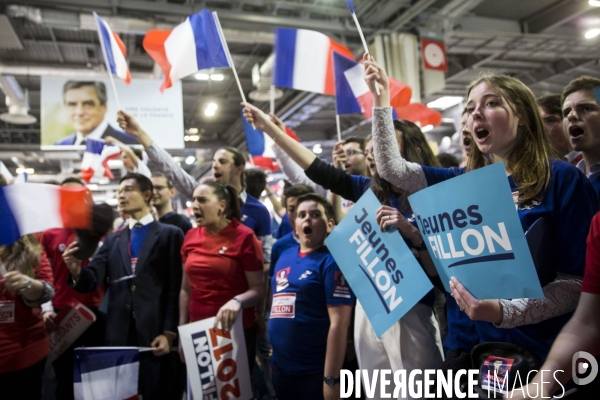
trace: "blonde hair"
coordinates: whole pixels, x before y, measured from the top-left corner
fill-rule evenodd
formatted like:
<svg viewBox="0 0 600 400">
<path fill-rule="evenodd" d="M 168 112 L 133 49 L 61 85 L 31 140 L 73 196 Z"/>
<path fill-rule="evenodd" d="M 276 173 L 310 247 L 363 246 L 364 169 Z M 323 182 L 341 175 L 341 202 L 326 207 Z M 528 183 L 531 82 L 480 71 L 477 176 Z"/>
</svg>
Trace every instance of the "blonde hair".
<svg viewBox="0 0 600 400">
<path fill-rule="evenodd" d="M 9 246 L 4 247 L 2 254 L 1 252 L 2 261 L 6 268 L 7 272 L 16 271 L 35 279 L 35 269 L 40 264 L 42 248 L 36 236 L 30 234 L 22 237 L 16 242 Z"/>
<path fill-rule="evenodd" d="M 549 158 L 554 157 L 538 108 L 534 95 L 529 88 L 518 79 L 504 75 L 484 74 L 472 82 L 467 88 L 467 97 L 473 88 L 483 82 L 488 83 L 502 98 L 506 100 L 510 108 L 520 121 L 514 145 L 505 158 L 506 167 L 512 172 L 513 179 L 519 190 L 518 205 L 525 204 L 533 200 L 540 200 L 542 194 L 548 186 L 551 175 L 551 169 Z M 472 146 L 468 163 L 467 170 L 471 171 L 493 163 L 492 155 L 482 153 L 477 146 Z"/>
</svg>

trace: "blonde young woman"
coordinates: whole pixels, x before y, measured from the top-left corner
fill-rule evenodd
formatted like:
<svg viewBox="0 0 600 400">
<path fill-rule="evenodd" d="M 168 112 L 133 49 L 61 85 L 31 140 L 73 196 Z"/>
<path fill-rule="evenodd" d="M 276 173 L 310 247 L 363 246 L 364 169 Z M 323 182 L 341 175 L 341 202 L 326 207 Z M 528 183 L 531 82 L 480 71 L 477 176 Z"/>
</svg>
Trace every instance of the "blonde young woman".
<svg viewBox="0 0 600 400">
<path fill-rule="evenodd" d="M 489 341 L 511 342 L 527 348 L 543 362 L 553 341 L 575 307 L 580 293 L 585 261 L 585 240 L 595 209 L 595 196 L 591 186 L 584 175 L 571 165 L 551 158 L 552 153 L 533 94 L 522 82 L 509 76 L 497 75 L 482 76 L 467 87 L 467 126 L 473 137 L 474 144 L 467 168 L 432 168 L 409 162 L 392 151 L 396 146 L 389 104 L 389 87 L 386 73 L 374 60 L 365 60 L 365 79 L 374 98 L 373 139 L 378 171 L 383 178 L 406 191 L 415 192 L 437 183 L 495 162 L 504 161 L 507 177 L 512 191 L 517 193 L 516 204 L 524 232 L 540 217 L 548 217 L 555 228 L 554 242 L 561 247 L 556 264 L 556 278 L 543 287 L 545 297 L 541 299 L 493 300 L 476 300 L 455 277 L 450 282 L 451 293 L 447 301 L 448 332 L 444 342 L 447 357 L 460 358 L 462 352 L 468 352 L 478 343 Z M 379 85 L 380 95 L 374 89 Z"/>
</svg>

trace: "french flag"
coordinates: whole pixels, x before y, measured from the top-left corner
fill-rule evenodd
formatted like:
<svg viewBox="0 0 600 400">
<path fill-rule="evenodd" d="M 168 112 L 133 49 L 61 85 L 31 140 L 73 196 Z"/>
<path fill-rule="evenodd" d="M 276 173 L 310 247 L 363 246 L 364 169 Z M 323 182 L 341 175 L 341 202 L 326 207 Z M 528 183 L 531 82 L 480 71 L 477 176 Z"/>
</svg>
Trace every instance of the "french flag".
<svg viewBox="0 0 600 400">
<path fill-rule="evenodd" d="M 140 352 L 138 348 L 105 349 L 99 348 L 76 348 L 74 356 L 74 396 L 76 400 L 99 399 L 115 399 L 132 400 L 138 398 L 138 387 Z"/>
<path fill-rule="evenodd" d="M 94 12 L 93 14 L 96 20 L 100 43 L 104 53 L 107 70 L 114 75 L 116 75 L 128 84 L 131 82 L 130 72 L 125 58 L 126 56 L 126 48 L 119 36 L 112 31 L 107 23 Z"/>
<path fill-rule="evenodd" d="M 37 183 L 27 183 L 23 184 L 16 184 L 0 187 L 0 219 L 2 227 L 0 231 L 0 245 L 10 245 L 26 234 L 44 231 L 48 229 L 61 227 L 79 229 L 87 229 L 91 226 L 93 201 L 89 189 L 85 187 L 66 187 Z"/>
<path fill-rule="evenodd" d="M 272 149 L 274 142 L 268 135 L 261 131 L 252 127 L 242 115 L 242 120 L 246 137 L 248 152 L 252 157 L 253 163 L 256 166 L 271 169 L 276 169 L 276 164 L 273 164 L 272 159 L 274 159 L 275 155 Z"/>
<path fill-rule="evenodd" d="M 203 9 L 199 13 L 188 16 L 185 21 L 171 30 L 149 30 L 143 41 L 143 47 L 160 67 L 165 75 L 165 79 L 161 87 L 161 92 L 170 87 L 174 82 L 202 69 L 225 67 L 231 67 L 226 54 L 226 44 L 216 13 Z"/>
<path fill-rule="evenodd" d="M 314 31 L 298 29 L 276 28 L 275 57 L 275 66 L 273 82 L 275 86 L 290 88 L 305 91 L 331 95 L 335 95 L 334 68 L 334 51 L 349 57 L 353 56 L 348 48 L 334 41 L 325 35 Z"/>
<path fill-rule="evenodd" d="M 364 79 L 364 66 L 361 64 L 338 53 L 334 53 L 335 82 L 336 92 L 336 111 L 338 115 L 357 113 L 362 112 L 367 119 L 372 117 L 373 99 L 367 84 Z M 389 78 L 391 106 L 395 108 L 409 105 L 412 94 L 412 89 L 408 86 L 396 80 Z"/>
<path fill-rule="evenodd" d="M 92 139 L 88 139 L 86 142 L 86 149 L 83 156 L 81 164 L 81 175 L 83 180 L 88 183 L 91 181 L 92 177 L 106 177 L 113 179 L 114 177 L 108 165 L 108 160 L 119 158 L 120 156 L 120 150 L 118 146 L 111 146 L 107 145 L 102 141 Z"/>
</svg>

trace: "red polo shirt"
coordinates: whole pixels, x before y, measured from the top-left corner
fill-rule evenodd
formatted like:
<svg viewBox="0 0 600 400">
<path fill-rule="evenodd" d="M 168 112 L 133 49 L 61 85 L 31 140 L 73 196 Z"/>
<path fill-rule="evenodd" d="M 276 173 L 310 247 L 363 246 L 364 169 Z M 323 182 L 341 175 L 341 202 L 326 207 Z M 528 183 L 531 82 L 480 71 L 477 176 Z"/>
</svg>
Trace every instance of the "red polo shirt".
<svg viewBox="0 0 600 400">
<path fill-rule="evenodd" d="M 215 235 L 202 227 L 192 229 L 186 234 L 182 248 L 182 259 L 184 263 L 184 271 L 191 288 L 191 297 L 189 307 L 190 321 L 192 322 L 216 316 L 219 309 L 232 298 L 247 291 L 249 287 L 244 272 L 249 271 L 263 271 L 263 261 L 262 244 L 256 237 L 251 229 L 232 219 L 230 224 Z M 243 325 L 245 330 L 256 323 L 256 307 L 243 308 Z"/>
</svg>

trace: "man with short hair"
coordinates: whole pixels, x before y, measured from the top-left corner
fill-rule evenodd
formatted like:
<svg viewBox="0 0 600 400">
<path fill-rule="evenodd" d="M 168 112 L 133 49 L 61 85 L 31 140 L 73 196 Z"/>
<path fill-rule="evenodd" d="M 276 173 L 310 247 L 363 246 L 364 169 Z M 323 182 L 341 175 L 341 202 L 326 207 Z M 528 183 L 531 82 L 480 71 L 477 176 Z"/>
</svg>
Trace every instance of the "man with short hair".
<svg viewBox="0 0 600 400">
<path fill-rule="evenodd" d="M 179 321 L 179 294 L 182 277 L 181 257 L 180 252 L 183 239 L 183 232 L 178 228 L 155 221 L 150 211 L 150 204 L 153 192 L 151 180 L 140 174 L 129 174 L 121 178 L 118 193 L 118 202 L 122 210 L 130 215 L 125 228 L 107 236 L 103 245 L 86 268 L 81 268 L 81 262 L 73 256 L 78 249 L 76 242 L 69 245 L 63 254 L 64 260 L 71 273 L 69 285 L 81 293 L 93 291 L 102 284 L 106 284 L 108 299 L 105 346 L 129 346 L 154 347 L 152 354 L 141 353 L 139 380 L 139 393 L 146 399 L 174 398 L 175 380 L 173 376 L 175 358 L 171 354 L 172 343 L 175 338 Z"/>
<path fill-rule="evenodd" d="M 184 235 L 193 227 L 189 220 L 174 211 L 172 205 L 172 200 L 176 193 L 176 189 L 173 187 L 164 174 L 157 172 L 152 174 L 151 180 L 153 185 L 154 192 L 153 190 L 152 204 L 156 210 L 159 221 L 162 223 L 176 226 L 182 230 Z"/>
<path fill-rule="evenodd" d="M 95 81 L 78 81 L 68 80 L 63 87 L 63 101 L 70 119 L 74 127 L 76 132 L 66 137 L 55 142 L 55 145 L 84 145 L 87 138 L 98 139 L 104 138 L 110 136 L 115 138 L 126 144 L 138 144 L 137 140 L 133 137 L 115 129 L 105 120 L 105 116 L 107 109 L 107 100 L 106 87 L 103 82 Z"/>
<path fill-rule="evenodd" d="M 582 76 L 571 81 L 565 88 L 561 96 L 561 100 L 564 126 L 574 150 L 582 152 L 583 158 L 576 166 L 584 172 L 589 179 L 597 195 L 600 193 L 600 107 L 593 93 L 594 89 L 600 86 L 600 79 L 588 76 Z"/>
<path fill-rule="evenodd" d="M 366 156 L 364 150 L 365 142 L 364 138 L 354 136 L 350 136 L 344 140 L 337 142 L 334 147 L 332 155 L 334 167 L 343 167 L 347 173 L 352 175 L 369 176 L 369 174 L 366 162 Z"/>
<path fill-rule="evenodd" d="M 581 153 L 574 150 L 565 131 L 562 114 L 561 99 L 561 95 L 556 93 L 541 96 L 536 99 L 541 117 L 551 144 L 554 150 L 559 157 L 575 165 L 582 159 Z"/>
</svg>

